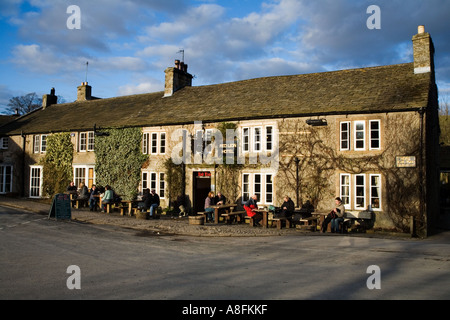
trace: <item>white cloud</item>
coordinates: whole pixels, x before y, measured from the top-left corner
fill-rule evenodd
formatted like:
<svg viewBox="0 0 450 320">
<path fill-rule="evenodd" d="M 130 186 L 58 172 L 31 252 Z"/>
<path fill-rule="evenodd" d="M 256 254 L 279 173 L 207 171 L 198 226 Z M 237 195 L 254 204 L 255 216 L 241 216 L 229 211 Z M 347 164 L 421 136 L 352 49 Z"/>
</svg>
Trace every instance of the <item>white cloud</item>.
<svg viewBox="0 0 450 320">
<path fill-rule="evenodd" d="M 119 87 L 118 91 L 118 95 L 120 96 L 147 93 L 155 92 L 164 90 L 164 84 L 156 80 L 152 79 L 143 79 L 141 83 L 135 84 L 130 84 L 124 85 Z"/>
</svg>

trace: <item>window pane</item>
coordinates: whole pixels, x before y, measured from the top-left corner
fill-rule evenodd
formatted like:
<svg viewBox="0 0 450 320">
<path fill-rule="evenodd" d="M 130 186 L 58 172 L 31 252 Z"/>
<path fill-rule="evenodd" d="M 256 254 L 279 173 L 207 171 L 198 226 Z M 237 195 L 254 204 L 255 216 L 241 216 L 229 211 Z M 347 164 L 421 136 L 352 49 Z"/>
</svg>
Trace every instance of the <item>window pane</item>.
<svg viewBox="0 0 450 320">
<path fill-rule="evenodd" d="M 379 149 L 380 147 L 380 123 L 377 119 L 376 121 L 370 121 L 370 148 L 373 149 Z"/>
<path fill-rule="evenodd" d="M 254 129 L 254 151 L 260 151 L 261 149 L 261 128 L 257 127 L 255 128 Z"/>
<path fill-rule="evenodd" d="M 147 133 L 143 133 L 142 146 L 142 153 L 144 154 L 148 154 L 148 148 L 149 138 L 149 134 Z"/>
<path fill-rule="evenodd" d="M 152 154 L 156 154 L 157 152 L 157 138 L 158 134 L 156 133 L 152 133 L 151 138 L 152 136 L 151 141 L 151 152 Z"/>
<path fill-rule="evenodd" d="M 341 150 L 349 150 L 350 132 L 349 127 L 349 123 L 347 122 L 342 122 L 341 125 L 341 141 L 340 146 Z"/>
<path fill-rule="evenodd" d="M 272 203 L 273 201 L 273 190 L 272 175 L 268 174 L 267 176 L 266 174 L 266 186 L 265 184 L 266 189 L 265 192 L 266 190 L 265 202 L 268 203 Z"/>
<path fill-rule="evenodd" d="M 261 200 L 261 175 L 259 174 L 255 174 L 254 177 L 254 194 L 256 194 L 257 195 L 259 200 Z"/>
<path fill-rule="evenodd" d="M 95 145 L 95 136 L 94 132 L 89 132 L 88 135 L 88 143 L 87 150 L 90 151 L 94 151 Z"/>
<path fill-rule="evenodd" d="M 356 187 L 355 194 L 355 198 L 356 202 L 355 204 L 356 208 L 360 209 L 364 209 L 365 207 L 365 176 L 363 175 L 357 175 L 355 179 Z"/>
<path fill-rule="evenodd" d="M 340 196 L 343 204 L 345 205 L 349 205 L 350 203 L 350 175 L 346 175 L 341 175 L 340 192 Z"/>
<path fill-rule="evenodd" d="M 249 128 L 243 128 L 243 151 L 249 151 Z"/>
<path fill-rule="evenodd" d="M 379 175 L 372 175 L 371 178 L 371 198 L 370 203 L 372 208 L 375 209 L 380 209 L 380 192 L 381 180 Z"/>
<path fill-rule="evenodd" d="M 161 154 L 165 154 L 166 140 L 166 135 L 165 133 L 161 133 L 160 136 L 160 152 Z"/>
<path fill-rule="evenodd" d="M 358 149 L 361 150 L 365 149 L 365 123 L 360 121 L 359 122 L 355 122 L 355 149 L 358 150 Z"/>
<path fill-rule="evenodd" d="M 242 201 L 247 201 L 249 198 L 249 192 L 250 194 L 249 185 L 249 174 L 243 174 L 242 189 L 243 189 L 242 196 Z"/>
<path fill-rule="evenodd" d="M 165 177 L 164 173 L 160 173 L 159 178 L 159 194 L 160 198 L 164 198 L 165 196 Z"/>
<path fill-rule="evenodd" d="M 79 134 L 79 150 L 82 151 L 86 151 L 86 146 L 87 140 L 86 133 L 84 132 L 80 133 Z"/>
<path fill-rule="evenodd" d="M 266 128 L 266 150 L 271 151 L 272 149 L 272 128 L 273 127 L 269 126 L 267 127 Z"/>
</svg>

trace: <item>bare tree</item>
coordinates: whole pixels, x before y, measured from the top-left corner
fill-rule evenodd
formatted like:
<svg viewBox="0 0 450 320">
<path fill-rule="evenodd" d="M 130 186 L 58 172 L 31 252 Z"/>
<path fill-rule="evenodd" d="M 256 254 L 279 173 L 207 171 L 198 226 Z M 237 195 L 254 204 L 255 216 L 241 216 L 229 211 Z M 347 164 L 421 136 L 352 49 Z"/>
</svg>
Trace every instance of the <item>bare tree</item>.
<svg viewBox="0 0 450 320">
<path fill-rule="evenodd" d="M 28 113 L 42 106 L 42 98 L 39 98 L 35 92 L 31 93 L 29 93 L 23 96 L 17 96 L 10 99 L 8 104 L 7 106 L 9 107 L 8 111 L 13 114 L 18 113 L 19 115 L 23 115 Z"/>
</svg>

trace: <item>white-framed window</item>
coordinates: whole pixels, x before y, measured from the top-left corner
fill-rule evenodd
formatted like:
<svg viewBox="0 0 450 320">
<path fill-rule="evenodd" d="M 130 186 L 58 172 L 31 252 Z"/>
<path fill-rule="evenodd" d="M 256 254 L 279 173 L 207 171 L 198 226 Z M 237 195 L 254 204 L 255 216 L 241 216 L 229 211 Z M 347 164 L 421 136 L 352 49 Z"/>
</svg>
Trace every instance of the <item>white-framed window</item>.
<svg viewBox="0 0 450 320">
<path fill-rule="evenodd" d="M 246 173 L 245 172 L 242 176 L 242 201 L 244 202 L 250 199 L 250 174 Z"/>
<path fill-rule="evenodd" d="M 156 132 L 152 133 L 151 134 L 151 154 L 157 154 L 158 152 L 158 133 L 154 133 Z"/>
<path fill-rule="evenodd" d="M 74 183 L 77 188 L 79 188 L 80 183 L 84 183 L 89 189 L 92 188 L 92 185 L 95 184 L 95 166 L 93 165 L 74 165 L 73 168 Z"/>
<path fill-rule="evenodd" d="M 243 127 L 241 130 L 241 147 L 243 152 L 246 153 L 252 152 L 257 153 L 265 151 L 273 151 L 275 147 L 276 137 L 274 136 L 276 133 L 273 125 L 269 125 L 265 126 L 259 126 Z"/>
<path fill-rule="evenodd" d="M 143 133 L 142 146 L 142 152 L 143 154 L 147 154 L 150 152 L 148 151 L 149 145 L 149 133 Z"/>
<path fill-rule="evenodd" d="M 273 151 L 273 126 L 266 126 L 265 129 L 265 139 L 266 151 Z"/>
<path fill-rule="evenodd" d="M 35 135 L 33 138 L 33 152 L 35 153 L 39 153 L 40 151 L 40 135 Z"/>
<path fill-rule="evenodd" d="M 377 173 L 365 174 L 355 174 L 341 173 L 339 176 L 340 180 L 339 184 L 340 192 L 340 196 L 346 209 L 365 210 L 370 206 L 373 211 L 382 211 L 381 185 L 382 175 Z"/>
<path fill-rule="evenodd" d="M 365 121 L 355 121 L 354 124 L 354 150 L 357 151 L 361 151 L 366 149 L 365 145 L 366 133 L 365 135 L 366 130 L 366 126 Z"/>
<path fill-rule="evenodd" d="M 164 199 L 165 197 L 165 190 L 166 186 L 165 177 L 165 173 L 161 172 L 157 172 L 143 171 L 142 173 L 141 188 L 141 192 L 146 189 L 155 190 L 158 195 L 159 195 L 160 199 Z"/>
<path fill-rule="evenodd" d="M 260 127 L 254 127 L 253 130 L 253 150 L 254 152 L 258 152 L 262 150 L 261 143 L 261 134 L 262 128 Z"/>
<path fill-rule="evenodd" d="M 160 154 L 165 154 L 166 152 L 166 133 L 164 132 L 160 132 L 160 144 L 159 149 Z"/>
<path fill-rule="evenodd" d="M 339 145 L 340 151 L 348 151 L 352 150 L 356 151 L 377 150 L 381 150 L 381 120 L 358 120 L 356 121 L 342 121 L 339 125 Z"/>
<path fill-rule="evenodd" d="M 0 165 L 0 194 L 5 194 L 11 192 L 12 192 L 12 184 L 13 170 L 13 166 L 11 165 Z"/>
<path fill-rule="evenodd" d="M 242 173 L 242 201 L 245 202 L 255 193 L 258 197 L 258 204 L 264 205 L 273 204 L 274 200 L 273 197 L 274 193 L 273 186 L 273 174 L 269 173 Z"/>
<path fill-rule="evenodd" d="M 159 197 L 161 198 L 165 198 L 165 173 L 160 172 L 159 175 Z"/>
<path fill-rule="evenodd" d="M 350 178 L 351 180 L 350 174 L 340 174 L 340 197 L 346 209 L 350 209 L 350 201 L 351 193 L 350 195 L 351 190 L 350 183 Z"/>
<path fill-rule="evenodd" d="M 360 209 L 362 210 L 366 209 L 366 178 L 365 174 L 357 174 L 359 175 L 355 175 L 355 202 L 354 206 L 356 210 Z"/>
<path fill-rule="evenodd" d="M 42 192 L 43 172 L 43 166 L 30 166 L 30 187 L 29 194 L 30 198 L 38 198 L 42 197 Z"/>
<path fill-rule="evenodd" d="M 80 132 L 79 134 L 78 145 L 78 149 L 80 152 L 93 151 L 94 151 L 95 145 L 95 135 L 93 131 L 89 131 L 91 132 Z"/>
<path fill-rule="evenodd" d="M 249 152 L 250 150 L 250 131 L 248 127 L 244 127 L 243 129 L 242 127 L 242 151 L 245 152 Z"/>
<path fill-rule="evenodd" d="M 143 133 L 142 144 L 142 153 L 145 154 L 150 154 L 154 155 L 161 154 L 165 154 L 166 152 L 166 133 L 164 132 L 145 132 Z"/>
<path fill-rule="evenodd" d="M 369 123 L 369 149 L 372 150 L 380 150 L 381 146 L 380 139 L 380 121 L 378 120 L 370 120 Z"/>
<path fill-rule="evenodd" d="M 0 149 L 4 149 L 4 150 L 8 149 L 9 139 L 9 137 L 4 137 L 0 138 Z"/>
<path fill-rule="evenodd" d="M 46 152 L 47 140 L 47 135 L 34 135 L 33 140 L 33 152 L 36 153 L 44 153 Z"/>
<path fill-rule="evenodd" d="M 340 149 L 341 151 L 345 151 L 350 150 L 350 122 L 341 122 L 340 125 Z"/>
<path fill-rule="evenodd" d="M 371 174 L 369 175 L 370 179 L 370 205 L 372 209 L 376 211 L 381 209 L 381 175 L 379 174 Z"/>
</svg>

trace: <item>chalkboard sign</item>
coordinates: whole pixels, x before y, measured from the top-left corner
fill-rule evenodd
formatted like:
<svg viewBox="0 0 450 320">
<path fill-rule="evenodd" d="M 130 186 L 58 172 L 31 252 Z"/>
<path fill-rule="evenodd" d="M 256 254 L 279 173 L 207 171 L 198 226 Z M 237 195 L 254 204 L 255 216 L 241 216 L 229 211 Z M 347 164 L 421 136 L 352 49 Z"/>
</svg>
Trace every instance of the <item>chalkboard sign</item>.
<svg viewBox="0 0 450 320">
<path fill-rule="evenodd" d="M 56 194 L 53 199 L 48 218 L 53 217 L 55 217 L 55 219 L 66 219 L 70 220 L 71 218 L 71 204 L 70 195 L 68 194 Z"/>
</svg>

